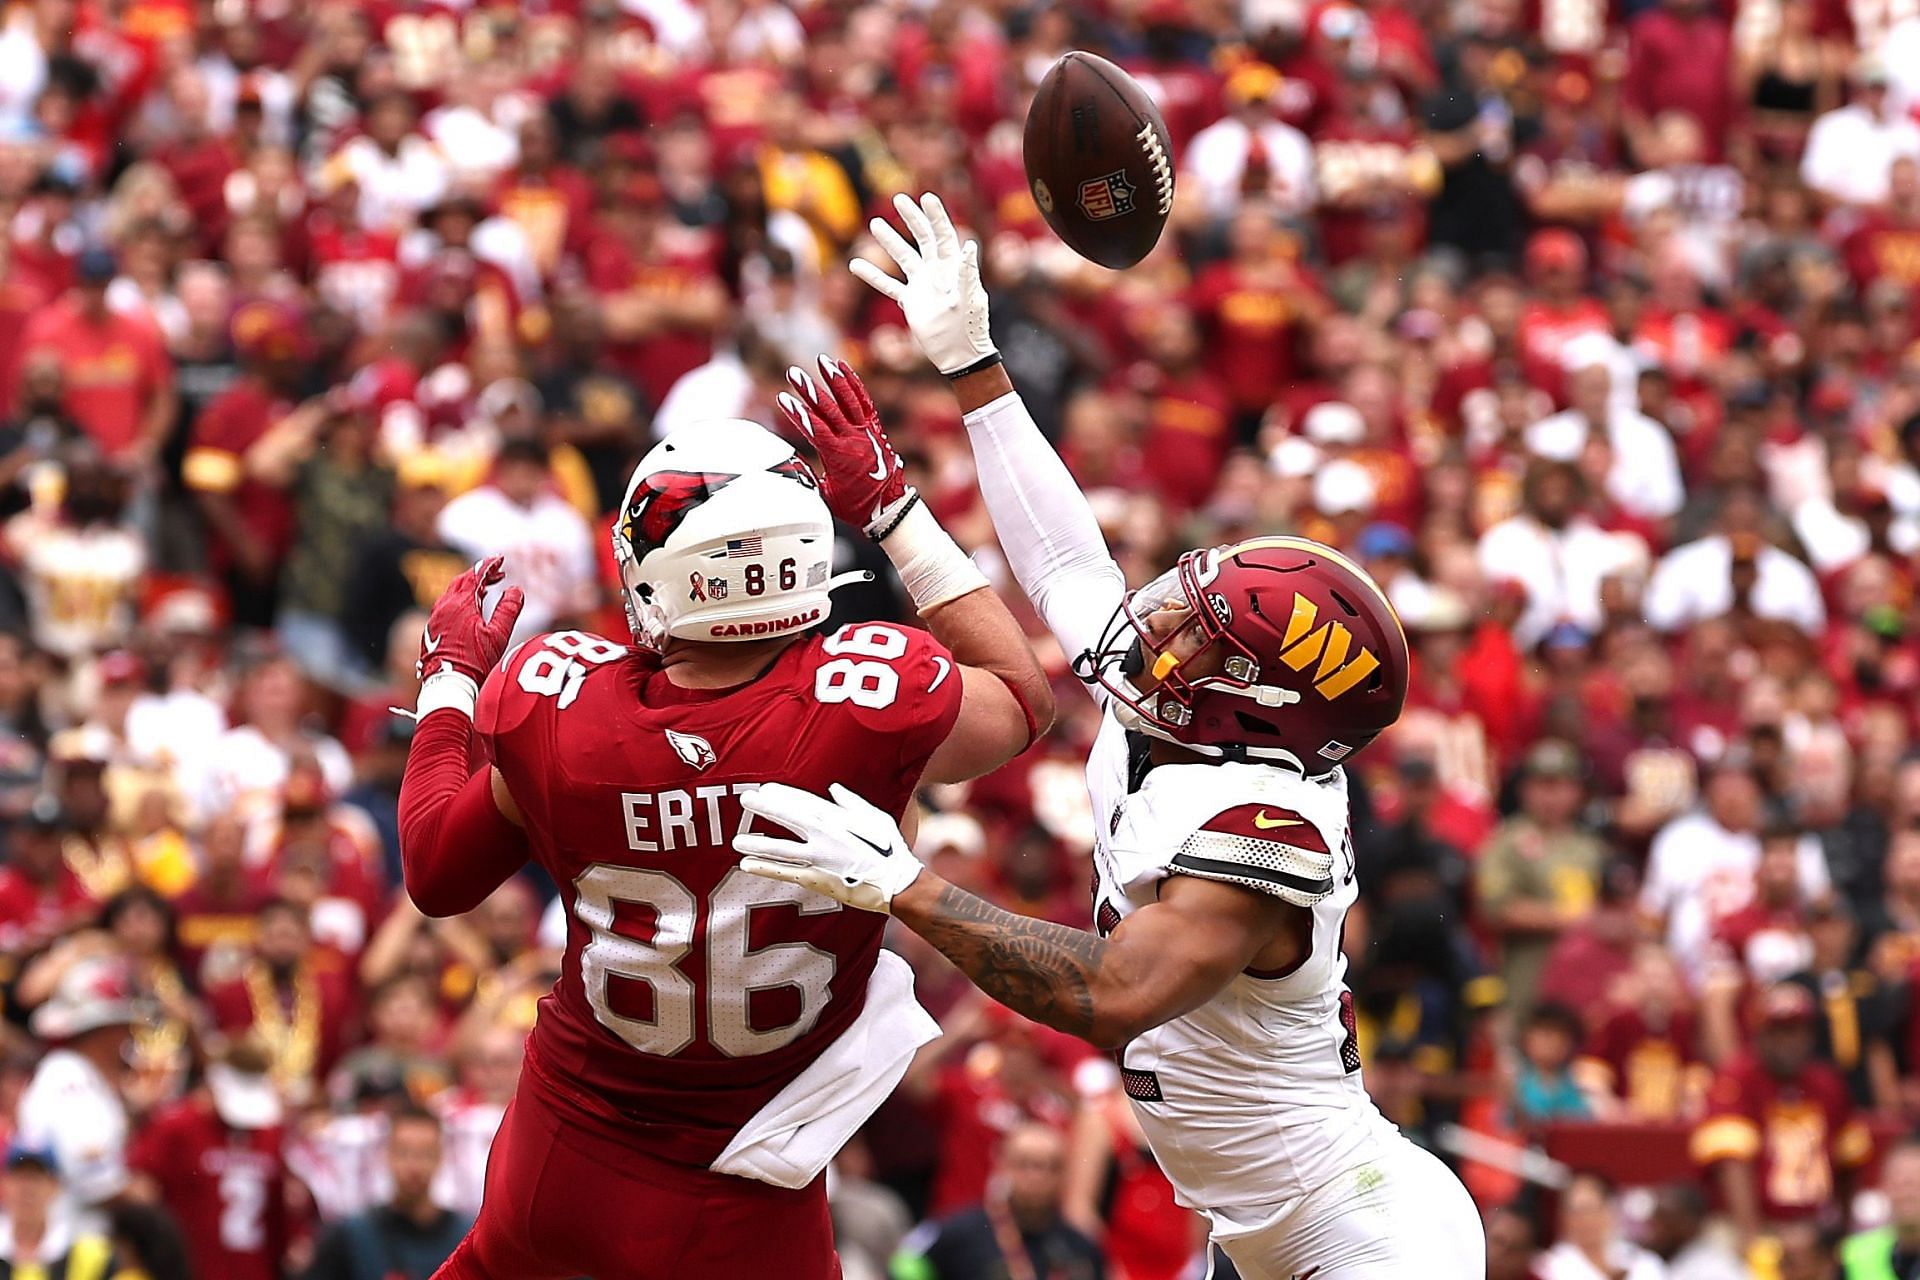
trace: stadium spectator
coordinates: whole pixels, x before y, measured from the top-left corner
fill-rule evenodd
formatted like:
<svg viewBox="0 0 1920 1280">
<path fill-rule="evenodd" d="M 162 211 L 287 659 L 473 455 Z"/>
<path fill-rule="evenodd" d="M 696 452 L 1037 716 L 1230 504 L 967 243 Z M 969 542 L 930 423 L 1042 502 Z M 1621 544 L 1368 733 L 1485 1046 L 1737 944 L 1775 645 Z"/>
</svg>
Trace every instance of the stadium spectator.
<svg viewBox="0 0 1920 1280">
<path fill-rule="evenodd" d="M 1749 1273 L 1744 1263 L 1710 1233 L 1708 1220 L 1710 1204 L 1702 1190 L 1693 1183 L 1675 1183 L 1657 1189 L 1647 1224 L 1646 1245 L 1665 1265 L 1666 1280 L 1745 1280 Z"/>
<path fill-rule="evenodd" d="M 1713 764 L 1704 780 L 1701 807 L 1665 825 L 1653 840 L 1641 902 L 1648 913 L 1665 922 L 1665 936 L 1674 954 L 1693 979 L 1703 972 L 1715 923 L 1745 907 L 1752 899 L 1754 873 L 1760 858 L 1764 795 L 1749 756 L 1731 751 Z M 1798 888 L 1807 898 L 1822 898 L 1831 890 L 1827 869 L 1816 843 L 1801 836 L 1793 842 Z"/>
<path fill-rule="evenodd" d="M 1540 971 L 1558 934 L 1593 910 L 1606 853 L 1600 841 L 1576 825 L 1584 790 L 1581 763 L 1572 745 L 1549 739 L 1533 745 L 1522 765 L 1519 813 L 1492 833 L 1473 868 L 1481 916 L 1501 938 L 1502 970 L 1510 1005 L 1522 1019 L 1531 1007 Z"/>
<path fill-rule="evenodd" d="M 146 318 L 121 314 L 108 306 L 107 292 L 118 268 L 112 252 L 94 247 L 79 254 L 74 269 L 78 287 L 68 296 L 36 314 L 19 339 L 28 359 L 45 352 L 59 370 L 63 410 L 106 458 L 133 468 L 153 467 L 175 412 L 172 365 L 159 330 Z"/>
<path fill-rule="evenodd" d="M 1577 1084 L 1572 1069 L 1583 1029 L 1578 1013 L 1563 1006 L 1544 1004 L 1531 1007 L 1525 1016 L 1520 1035 L 1520 1063 L 1514 1086 L 1515 1121 L 1525 1129 L 1560 1121 L 1578 1121 L 1592 1118 L 1591 1106 Z"/>
<path fill-rule="evenodd" d="M 523 1037 L 518 1027 L 503 1023 L 484 1027 L 468 1039 L 459 1055 L 459 1084 L 433 1097 L 432 1108 L 442 1121 L 445 1153 L 435 1191 L 435 1201 L 468 1216 L 477 1213 L 483 1193 L 488 1152 L 523 1066 Z"/>
<path fill-rule="evenodd" d="M 178 1102 L 162 1107 L 149 1118 L 128 1152 L 135 1198 L 164 1206 L 183 1230 L 192 1264 L 199 1274 L 229 1276 L 237 1280 L 273 1280 L 278 1274 L 289 1243 L 290 1188 L 284 1159 L 283 1104 L 268 1071 L 272 1063 L 263 1045 L 243 1038 L 233 1043 L 222 1058 L 207 1065 L 203 1083 Z"/>
<path fill-rule="evenodd" d="M 3 1179 L 6 1209 L 0 1220 L 0 1258 L 14 1275 L 57 1274 L 68 1280 L 104 1280 L 112 1273 L 113 1257 L 109 1243 L 100 1233 L 79 1229 L 73 1217 L 61 1210 L 62 1183 L 56 1159 L 49 1149 L 26 1146 L 16 1142 L 7 1152 Z"/>
<path fill-rule="evenodd" d="M 313 1261 L 304 1274 L 308 1280 L 426 1280 L 442 1265 L 471 1225 L 471 1219 L 436 1205 L 431 1192 L 443 1154 L 440 1122 L 429 1112 L 405 1108 L 392 1117 L 386 1142 L 386 1163 L 393 1191 L 385 1203 L 330 1227 L 316 1243 Z"/>
<path fill-rule="evenodd" d="M 110 955 L 85 958 L 65 969 L 49 998 L 32 1013 L 33 1034 L 56 1047 L 41 1060 L 19 1101 L 15 1125 L 15 1141 L 51 1157 L 42 1163 L 47 1173 L 57 1169 L 65 1204 L 89 1226 L 99 1221 L 95 1210 L 120 1195 L 128 1184 L 126 1153 L 130 1130 L 129 1112 L 121 1091 L 128 1072 L 130 1026 L 137 1016 L 125 963 Z"/>
<path fill-rule="evenodd" d="M 1717 158 L 1729 133 L 1733 107 L 1731 31 L 1725 15 L 1699 0 L 1664 0 L 1659 6 L 1646 8 L 1628 23 L 1630 40 L 1626 80 L 1622 88 L 1623 125 L 1631 143 L 1644 162 L 1655 147 L 1649 135 L 1654 121 L 1665 112 L 1677 112 L 1693 120 L 1705 138 L 1713 140 L 1708 155 Z"/>
<path fill-rule="evenodd" d="M 1845 1201 L 1856 1170 L 1872 1156 L 1872 1136 L 1855 1114 L 1844 1083 L 1831 1067 L 1814 1060 L 1814 1003 L 1803 988 L 1785 983 L 1766 988 L 1755 1001 L 1752 1050 L 1736 1056 L 1718 1071 L 1709 1090 L 1706 1116 L 1694 1132 L 1691 1145 L 1694 1160 L 1711 1171 L 1742 1242 L 1751 1245 L 1766 1224 L 1820 1217 Z"/>
<path fill-rule="evenodd" d="M 456 498 L 441 511 L 435 528 L 440 539 L 460 550 L 471 561 L 498 554 L 506 555 L 527 584 L 528 604 L 515 633 L 522 639 L 574 618 L 596 603 L 596 573 L 592 536 L 580 514 L 551 491 L 547 450 L 530 440 L 518 440 L 501 445 L 491 482 Z"/>
<path fill-rule="evenodd" d="M 1809 134 L 1800 172 L 1807 186 L 1822 197 L 1837 204 L 1871 207 L 1881 204 L 1888 194 L 1891 168 L 1898 158 L 1920 158 L 1920 127 L 1904 114 L 1889 92 L 1889 72 L 1882 55 L 1870 52 L 1860 55 L 1849 72 L 1851 102 L 1817 117 Z"/>
<path fill-rule="evenodd" d="M 1066 1222 L 1061 1212 L 1067 1149 L 1064 1137 L 1048 1125 L 1026 1124 L 1009 1131 L 1001 1145 L 996 1164 L 999 1184 L 980 1206 L 963 1211 L 942 1223 L 927 1243 L 916 1251 L 911 1240 L 906 1247 L 919 1256 L 905 1268 L 930 1280 L 987 1280 L 995 1275 L 1022 1273 L 1101 1280 L 1107 1273 L 1099 1252 L 1092 1242 Z"/>
<path fill-rule="evenodd" d="M 1638 1246 L 1621 1233 L 1614 1187 L 1604 1178 L 1591 1172 L 1575 1175 L 1562 1196 L 1560 1210 L 1561 1225 L 1558 1241 L 1542 1254 L 1535 1269 L 1540 1280 L 1587 1280 L 1591 1277 L 1619 1277 L 1623 1280 L 1666 1280 L 1666 1268 L 1656 1255 Z"/>
<path fill-rule="evenodd" d="M 1533 647 L 1555 623 L 1568 622 L 1596 631 L 1604 620 L 1601 602 L 1603 582 L 1645 561 L 1644 544 L 1635 535 L 1605 531 L 1585 512 L 1589 501 L 1587 480 L 1573 463 L 1541 460 L 1527 467 L 1520 510 L 1490 527 L 1479 537 L 1478 554 L 1482 572 L 1489 580 L 1518 583 L 1524 589 L 1526 605 L 1512 632 L 1522 649 Z"/>
<path fill-rule="evenodd" d="M 1623 381 L 1637 398 L 1638 377 L 1623 377 L 1604 360 L 1593 358 L 1589 342 L 1569 344 L 1567 382 L 1571 407 L 1528 426 L 1525 441 L 1531 453 L 1565 462 L 1578 462 L 1595 441 L 1603 441 L 1609 457 L 1603 480 L 1606 496 L 1626 514 L 1648 521 L 1659 521 L 1677 514 L 1685 500 L 1676 453 L 1667 429 L 1634 408 L 1617 403 L 1617 388 Z"/>
<path fill-rule="evenodd" d="M 1181 161 L 1181 178 L 1197 185 L 1198 197 L 1210 218 L 1223 222 L 1248 198 L 1267 201 L 1283 215 L 1298 216 L 1307 212 L 1314 202 L 1313 150 L 1306 136 L 1279 116 L 1276 101 L 1281 90 L 1282 74 L 1261 62 L 1249 62 L 1229 75 L 1223 88 L 1227 113 L 1195 134 Z"/>
<path fill-rule="evenodd" d="M 1176 1202 L 1173 1187 L 1153 1157 L 1112 1065 L 1092 1060 L 1076 1069 L 1074 1083 L 1081 1102 L 1070 1139 L 1062 1210 L 1067 1222 L 1100 1245 L 1115 1274 L 1135 1280 L 1176 1280 L 1195 1253 L 1197 1218 Z"/>
<path fill-rule="evenodd" d="M 1644 1122 L 1677 1122 L 1699 1115 L 1708 1077 L 1696 1014 L 1675 962 L 1664 948 L 1642 942 L 1636 947 L 1631 968 L 1608 984 L 1604 1004 L 1588 1013 L 1589 1033 L 1574 1073 L 1596 1117 Z"/>
<path fill-rule="evenodd" d="M 1809 1221 L 1797 1221 L 1784 1224 L 1778 1234 L 1778 1272 L 1782 1280 L 1839 1280 L 1841 1274 L 1832 1233 Z"/>
<path fill-rule="evenodd" d="M 125 1202 L 115 1206 L 110 1215 L 111 1235 L 118 1275 L 137 1274 L 152 1280 L 192 1280 L 193 1275 L 185 1243 L 178 1228 L 166 1211 L 155 1206 Z"/>
<path fill-rule="evenodd" d="M 1849 1236 L 1840 1246 L 1843 1280 L 1883 1280 L 1888 1276 L 1898 1276 L 1920 1264 L 1920 1147 L 1908 1141 L 1887 1152 L 1882 1164 L 1881 1186 L 1888 1199 L 1888 1224 Z"/>
<path fill-rule="evenodd" d="M 314 941 L 307 909 L 283 899 L 272 899 L 258 909 L 253 956 L 233 979 L 209 988 L 205 996 L 215 1025 L 230 1035 L 252 1034 L 263 1042 L 272 1059 L 271 1077 L 297 1106 L 317 1097 L 318 1084 L 340 1055 L 354 1013 L 352 993 L 347 983 L 344 960 Z"/>
<path fill-rule="evenodd" d="M 1527 1215 L 1512 1207 L 1501 1207 L 1488 1216 L 1486 1225 L 1487 1237 L 1487 1280 L 1536 1280 L 1537 1232 L 1533 1222 Z"/>
<path fill-rule="evenodd" d="M 460 551 L 439 540 L 436 523 L 447 500 L 447 466 L 436 455 L 423 451 L 404 460 L 396 471 L 391 513 L 384 525 L 358 541 L 353 564 L 345 576 L 339 621 L 363 669 L 372 673 L 385 666 L 393 626 L 406 612 L 429 609 L 443 587 L 469 563 Z"/>
</svg>

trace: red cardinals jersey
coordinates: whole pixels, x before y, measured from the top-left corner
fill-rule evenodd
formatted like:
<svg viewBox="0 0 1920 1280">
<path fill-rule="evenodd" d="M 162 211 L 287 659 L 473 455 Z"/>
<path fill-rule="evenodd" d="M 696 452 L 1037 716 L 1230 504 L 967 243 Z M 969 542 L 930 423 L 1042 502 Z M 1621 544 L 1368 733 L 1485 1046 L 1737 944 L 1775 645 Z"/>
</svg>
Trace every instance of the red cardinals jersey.
<svg viewBox="0 0 1920 1280">
<path fill-rule="evenodd" d="M 739 797 L 764 782 L 779 781 L 820 793 L 839 782 L 899 818 L 928 760 L 959 715 L 961 678 L 948 651 L 924 632 L 868 623 L 794 642 L 759 679 L 726 690 L 690 690 L 673 685 L 652 656 L 579 631 L 542 635 L 513 652 L 487 681 L 475 721 L 520 810 L 534 855 L 558 885 L 569 916 L 563 976 L 542 1003 L 525 1060 L 531 1083 L 657 1155 L 706 1166 L 749 1119 L 844 1030 L 861 1010 L 885 919 L 740 870 L 730 842 L 750 824 Z"/>
<path fill-rule="evenodd" d="M 218 1118 L 210 1101 L 197 1094 L 161 1110 L 135 1138 L 128 1152 L 129 1167 L 156 1180 L 164 1203 L 182 1229 L 197 1274 L 235 1280 L 276 1280 L 287 1242 L 286 1171 L 281 1152 L 283 1137 L 281 1129 L 232 1130 Z"/>
</svg>

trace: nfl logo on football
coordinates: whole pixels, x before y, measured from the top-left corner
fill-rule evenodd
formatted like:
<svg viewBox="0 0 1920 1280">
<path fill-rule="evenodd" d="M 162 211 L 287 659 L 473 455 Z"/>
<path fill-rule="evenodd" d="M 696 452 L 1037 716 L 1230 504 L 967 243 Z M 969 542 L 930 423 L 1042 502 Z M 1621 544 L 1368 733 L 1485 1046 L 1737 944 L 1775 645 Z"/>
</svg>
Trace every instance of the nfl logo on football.
<svg viewBox="0 0 1920 1280">
<path fill-rule="evenodd" d="M 1108 220 L 1132 212 L 1134 205 L 1135 186 L 1128 182 L 1124 171 L 1116 171 L 1082 182 L 1078 195 L 1078 203 L 1086 218 L 1096 221 Z"/>
</svg>

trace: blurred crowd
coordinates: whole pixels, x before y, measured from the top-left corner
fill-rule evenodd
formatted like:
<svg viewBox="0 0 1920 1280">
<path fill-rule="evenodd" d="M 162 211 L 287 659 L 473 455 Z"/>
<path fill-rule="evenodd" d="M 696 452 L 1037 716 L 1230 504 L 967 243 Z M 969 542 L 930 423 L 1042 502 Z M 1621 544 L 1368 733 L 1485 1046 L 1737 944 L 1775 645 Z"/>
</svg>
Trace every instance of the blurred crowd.
<svg viewBox="0 0 1920 1280">
<path fill-rule="evenodd" d="M 555 980 L 565 923 L 533 871 L 464 919 L 428 921 L 398 891 L 394 812 L 424 607 L 475 556 L 500 552 L 528 596 L 522 634 L 568 626 L 623 636 L 603 528 L 632 462 L 660 432 L 705 417 L 772 418 L 784 367 L 830 351 L 857 363 L 923 493 L 1008 592 L 953 403 L 892 308 L 843 270 L 894 191 L 937 190 L 980 245 L 998 343 L 1027 402 L 1088 493 L 1131 580 L 1150 579 L 1182 548 L 1286 529 L 1341 545 L 1373 571 L 1407 622 L 1416 665 L 1406 718 L 1352 767 L 1364 897 L 1345 934 L 1371 1087 L 1390 1117 L 1456 1162 L 1489 1215 L 1490 1275 L 1510 1280 L 1889 1280 L 1920 1263 L 1920 740 L 1920 5 L 1901 0 L 1003 0 L 15 0 L 0 11 L 0 1073 L 0 1260 L 15 1276 L 426 1277 L 465 1227 L 538 996 Z M 835 1169 L 833 1193 L 850 1280 L 1167 1280 L 1194 1273 L 1204 1226 L 1172 1202 L 1104 1058 L 992 1007 L 907 936 L 898 940 L 947 1032 Z M 1179 165 L 1173 221 L 1152 257 L 1119 275 L 1079 261 L 1046 231 L 1021 172 L 1021 123 L 1036 80 L 1069 47 L 1106 53 L 1160 102 Z M 1033 914 L 1084 925 L 1091 822 L 1080 771 L 1095 721 L 1055 645 L 1038 638 L 1062 684 L 1062 724 L 1024 759 L 968 787 L 930 789 L 918 849 L 949 878 Z M 847 531 L 840 554 L 883 580 L 839 597 L 839 618 L 911 616 L 870 545 Z"/>
</svg>

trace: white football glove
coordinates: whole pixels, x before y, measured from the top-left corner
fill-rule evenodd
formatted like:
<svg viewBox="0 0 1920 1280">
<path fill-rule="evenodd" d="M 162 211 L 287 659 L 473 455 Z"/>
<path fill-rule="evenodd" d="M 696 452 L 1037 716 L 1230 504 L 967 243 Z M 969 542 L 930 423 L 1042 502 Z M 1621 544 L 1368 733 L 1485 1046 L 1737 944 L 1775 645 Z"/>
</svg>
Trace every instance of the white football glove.
<svg viewBox="0 0 1920 1280">
<path fill-rule="evenodd" d="M 926 357 L 944 374 L 952 375 L 997 354 L 989 330 L 988 298 L 979 276 L 977 243 L 970 240 L 962 246 L 949 216 L 938 196 L 927 192 L 917 203 L 904 193 L 894 196 L 894 206 L 916 242 L 910 245 L 884 218 L 873 218 L 870 230 L 906 277 L 903 284 L 872 263 L 860 258 L 849 263 L 854 275 L 902 307 L 910 329 Z"/>
<path fill-rule="evenodd" d="M 895 822 L 885 813 L 838 783 L 830 787 L 831 800 L 785 784 L 767 783 L 741 796 L 741 804 L 751 813 L 798 834 L 798 841 L 753 832 L 737 836 L 731 846 L 743 856 L 739 866 L 751 873 L 797 885 L 862 910 L 889 914 L 892 899 L 916 879 L 924 867 L 908 848 Z"/>
</svg>

